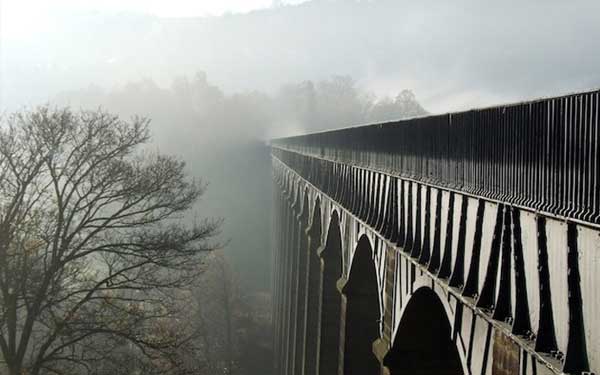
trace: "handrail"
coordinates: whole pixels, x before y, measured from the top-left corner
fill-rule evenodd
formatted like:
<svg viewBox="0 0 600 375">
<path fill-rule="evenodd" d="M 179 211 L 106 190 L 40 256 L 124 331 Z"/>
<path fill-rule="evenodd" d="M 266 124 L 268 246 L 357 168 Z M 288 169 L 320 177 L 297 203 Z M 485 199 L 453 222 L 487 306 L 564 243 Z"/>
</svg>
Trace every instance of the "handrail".
<svg viewBox="0 0 600 375">
<path fill-rule="evenodd" d="M 344 129 L 271 140 L 273 149 L 287 150 L 339 163 L 366 168 L 466 193 L 512 204 L 570 219 L 596 224 L 600 224 L 600 117 L 600 90 L 509 105 Z"/>
</svg>

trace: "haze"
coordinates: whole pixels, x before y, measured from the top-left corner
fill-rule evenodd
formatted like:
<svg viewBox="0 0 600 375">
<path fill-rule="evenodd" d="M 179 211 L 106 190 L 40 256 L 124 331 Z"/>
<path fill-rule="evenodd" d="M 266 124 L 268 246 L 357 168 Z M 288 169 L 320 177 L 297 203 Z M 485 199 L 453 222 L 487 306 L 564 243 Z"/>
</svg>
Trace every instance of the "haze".
<svg viewBox="0 0 600 375">
<path fill-rule="evenodd" d="M 2 115 L 48 103 L 50 107 L 68 105 L 76 110 L 101 108 L 129 119 L 135 115 L 151 118 L 152 147 L 186 160 L 188 174 L 208 185 L 192 217 L 219 217 L 225 219 L 220 236 L 239 284 L 246 292 L 269 294 L 271 286 L 271 170 L 268 140 L 274 137 L 474 108 L 600 87 L 600 4 L 597 0 L 480 2 L 463 0 L 448 2 L 393 0 L 229 0 L 192 1 L 126 0 L 84 1 L 0 0 L 0 111 Z"/>
<path fill-rule="evenodd" d="M 259 146 L 269 137 L 403 117 L 404 113 L 380 110 L 403 89 L 410 89 L 425 110 L 436 113 L 576 91 L 600 85 L 600 21 L 600 3 L 591 0 L 531 2 L 508 1 L 491 5 L 466 1 L 438 3 L 382 0 L 372 1 L 236 1 L 165 2 L 159 1 L 62 1 L 2 1 L 0 107 L 4 113 L 42 103 L 69 104 L 77 108 L 103 107 L 126 116 L 137 114 L 151 117 L 156 146 L 185 158 L 192 173 L 210 184 L 200 211 L 226 219 L 224 237 L 232 241 L 229 251 L 235 253 L 240 273 L 259 289 L 268 288 L 269 242 L 269 184 L 268 153 Z M 321 115 L 307 114 L 302 95 L 314 88 L 321 93 Z M 345 106 L 330 96 L 340 86 Z M 377 102 L 385 104 L 368 115 L 363 109 Z M 251 157 L 241 152 L 241 143 L 253 150 Z"/>
<path fill-rule="evenodd" d="M 269 168 L 267 152 L 258 150 L 268 137 L 403 117 L 395 110 L 366 114 L 363 108 L 409 88 L 425 110 L 436 113 L 581 90 L 600 85 L 600 21 L 600 3 L 591 0 L 531 2 L 508 1 L 491 5 L 465 1 L 445 3 L 380 0 L 376 1 L 225 1 L 175 2 L 149 1 L 52 1 L 2 1 L 0 106 L 3 113 L 42 103 L 69 104 L 77 108 L 103 107 L 126 116 L 137 114 L 152 117 L 155 144 L 160 148 L 183 157 L 194 175 L 209 183 L 201 212 L 225 218 L 225 238 L 232 240 L 231 252 L 236 252 L 241 274 L 262 290 L 268 287 Z M 320 116 L 305 113 L 301 97 L 314 88 L 322 94 Z M 342 88 L 345 106 L 328 94 L 337 85 Z M 255 142 L 252 157 L 242 153 L 240 145 Z"/>
<path fill-rule="evenodd" d="M 96 84 L 109 88 L 127 81 L 150 78 L 167 87 L 174 76 L 204 70 L 214 83 L 228 92 L 255 90 L 274 91 L 283 83 L 327 78 L 334 74 L 350 74 L 363 86 L 378 94 L 393 94 L 401 88 L 411 88 L 430 111 L 440 112 L 589 88 L 600 83 L 597 67 L 600 57 L 597 45 L 600 29 L 597 17 L 600 5 L 593 0 L 530 2 L 507 1 L 490 5 L 465 1 L 446 3 L 395 1 L 311 1 L 300 4 L 267 8 L 269 0 L 241 1 L 202 1 L 193 6 L 183 0 L 175 3 L 130 1 L 89 2 L 61 1 L 51 7 L 41 2 L 3 2 L 3 35 L 16 35 L 2 40 L 2 107 L 7 108 L 44 101 L 60 91 Z M 220 17 L 189 17 L 193 15 L 219 14 L 227 10 L 237 12 Z M 578 58 L 585 51 L 585 60 Z"/>
</svg>

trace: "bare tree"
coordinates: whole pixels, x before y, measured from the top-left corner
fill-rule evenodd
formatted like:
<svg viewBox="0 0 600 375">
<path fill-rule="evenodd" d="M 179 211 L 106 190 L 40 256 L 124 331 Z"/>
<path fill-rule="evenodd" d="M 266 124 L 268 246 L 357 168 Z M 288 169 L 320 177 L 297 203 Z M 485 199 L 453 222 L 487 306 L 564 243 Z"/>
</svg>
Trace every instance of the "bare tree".
<svg viewBox="0 0 600 375">
<path fill-rule="evenodd" d="M 186 329 L 168 330 L 163 322 L 175 313 L 169 300 L 178 294 L 172 291 L 189 285 L 198 275 L 203 253 L 217 246 L 211 241 L 219 226 L 218 221 L 200 220 L 185 226 L 183 216 L 204 191 L 202 186 L 187 179 L 183 162 L 171 157 L 139 149 L 149 140 L 148 119 L 134 117 L 129 123 L 102 111 L 74 113 L 68 109 L 40 108 L 34 111 L 16 114 L 6 119 L 0 127 L 0 352 L 10 375 L 56 373 L 94 373 L 94 363 L 110 356 L 114 349 L 126 345 L 165 367 L 169 366 L 167 354 L 186 341 Z"/>
<path fill-rule="evenodd" d="M 204 341 L 204 356 L 210 359 L 213 371 L 228 375 L 234 374 L 239 366 L 237 359 L 236 321 L 238 309 L 243 308 L 241 304 L 240 293 L 235 275 L 226 256 L 219 251 L 211 253 L 210 259 L 207 259 L 207 264 L 210 269 L 202 275 L 202 281 L 194 290 L 194 297 L 198 310 L 196 321 L 203 325 L 203 331 L 201 336 Z"/>
<path fill-rule="evenodd" d="M 234 356 L 234 340 L 233 336 L 234 324 L 234 306 L 238 297 L 237 292 L 236 283 L 229 264 L 221 253 L 219 254 L 215 262 L 218 267 L 219 272 L 221 276 L 220 283 L 220 299 L 222 303 L 225 332 L 226 362 L 225 374 L 232 375 L 236 367 L 236 362 Z"/>
<path fill-rule="evenodd" d="M 202 276 L 202 282 L 193 290 L 196 309 L 194 321 L 201 326 L 196 345 L 201 348 L 195 358 L 200 359 L 208 359 L 209 367 L 194 374 L 216 374 L 237 375 L 270 374 L 271 359 L 270 300 L 268 293 L 253 293 L 240 284 L 235 270 L 231 265 L 225 253 L 218 251 L 212 253 L 207 261 L 208 270 Z"/>
</svg>

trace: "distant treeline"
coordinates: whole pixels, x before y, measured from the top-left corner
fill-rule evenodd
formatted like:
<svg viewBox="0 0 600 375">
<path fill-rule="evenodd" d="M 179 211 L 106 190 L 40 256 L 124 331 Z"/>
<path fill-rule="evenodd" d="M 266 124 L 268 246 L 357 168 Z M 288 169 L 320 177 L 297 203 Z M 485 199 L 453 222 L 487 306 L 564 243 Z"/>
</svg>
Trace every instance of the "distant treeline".
<svg viewBox="0 0 600 375">
<path fill-rule="evenodd" d="M 188 169 L 193 176 L 208 183 L 207 191 L 197 208 L 201 216 L 214 216 L 224 218 L 222 238 L 228 241 L 227 251 L 242 285 L 250 290 L 268 290 L 270 286 L 270 215 L 271 185 L 269 152 L 265 143 L 268 138 L 416 116 L 426 113 L 410 90 L 400 90 L 396 97 L 378 98 L 364 89 L 349 76 L 335 76 L 325 81 L 290 83 L 271 93 L 252 91 L 229 94 L 209 81 L 205 73 L 201 72 L 192 77 L 176 78 L 168 88 L 161 87 L 151 80 L 141 80 L 108 90 L 93 86 L 81 90 L 62 93 L 55 101 L 60 104 L 69 104 L 76 109 L 101 107 L 125 117 L 140 115 L 150 117 L 154 144 L 162 151 L 176 155 L 186 161 Z"/>
<path fill-rule="evenodd" d="M 199 72 L 192 77 L 175 78 L 169 88 L 162 88 L 149 79 L 129 83 L 107 91 L 94 85 L 82 90 L 61 93 L 57 98 L 59 102 L 86 107 L 104 106 L 124 115 L 141 114 L 149 116 L 153 120 L 157 143 L 162 144 L 178 134 L 188 139 L 191 132 L 206 140 L 224 137 L 227 143 L 253 139 L 265 139 L 275 133 L 282 136 L 287 132 L 310 132 L 359 124 L 386 121 L 427 114 L 410 89 L 399 90 L 395 97 L 378 97 L 364 89 L 350 76 L 334 76 L 327 80 L 285 84 L 273 93 L 250 91 L 228 94 L 208 80 L 206 73 Z M 181 144 L 177 142 L 177 150 L 182 151 Z"/>
</svg>

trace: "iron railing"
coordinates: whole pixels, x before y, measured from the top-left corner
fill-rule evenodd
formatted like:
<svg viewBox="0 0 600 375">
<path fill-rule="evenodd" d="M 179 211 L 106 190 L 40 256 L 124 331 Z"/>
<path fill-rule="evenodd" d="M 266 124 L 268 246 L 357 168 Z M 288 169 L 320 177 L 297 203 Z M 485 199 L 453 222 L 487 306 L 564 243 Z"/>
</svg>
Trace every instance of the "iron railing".
<svg viewBox="0 0 600 375">
<path fill-rule="evenodd" d="M 600 224 L 600 182 L 599 117 L 600 90 L 509 105 L 344 129 L 272 140 L 273 148 L 315 158 L 379 171 L 429 184 L 524 207 L 562 217 L 596 224 Z"/>
</svg>

